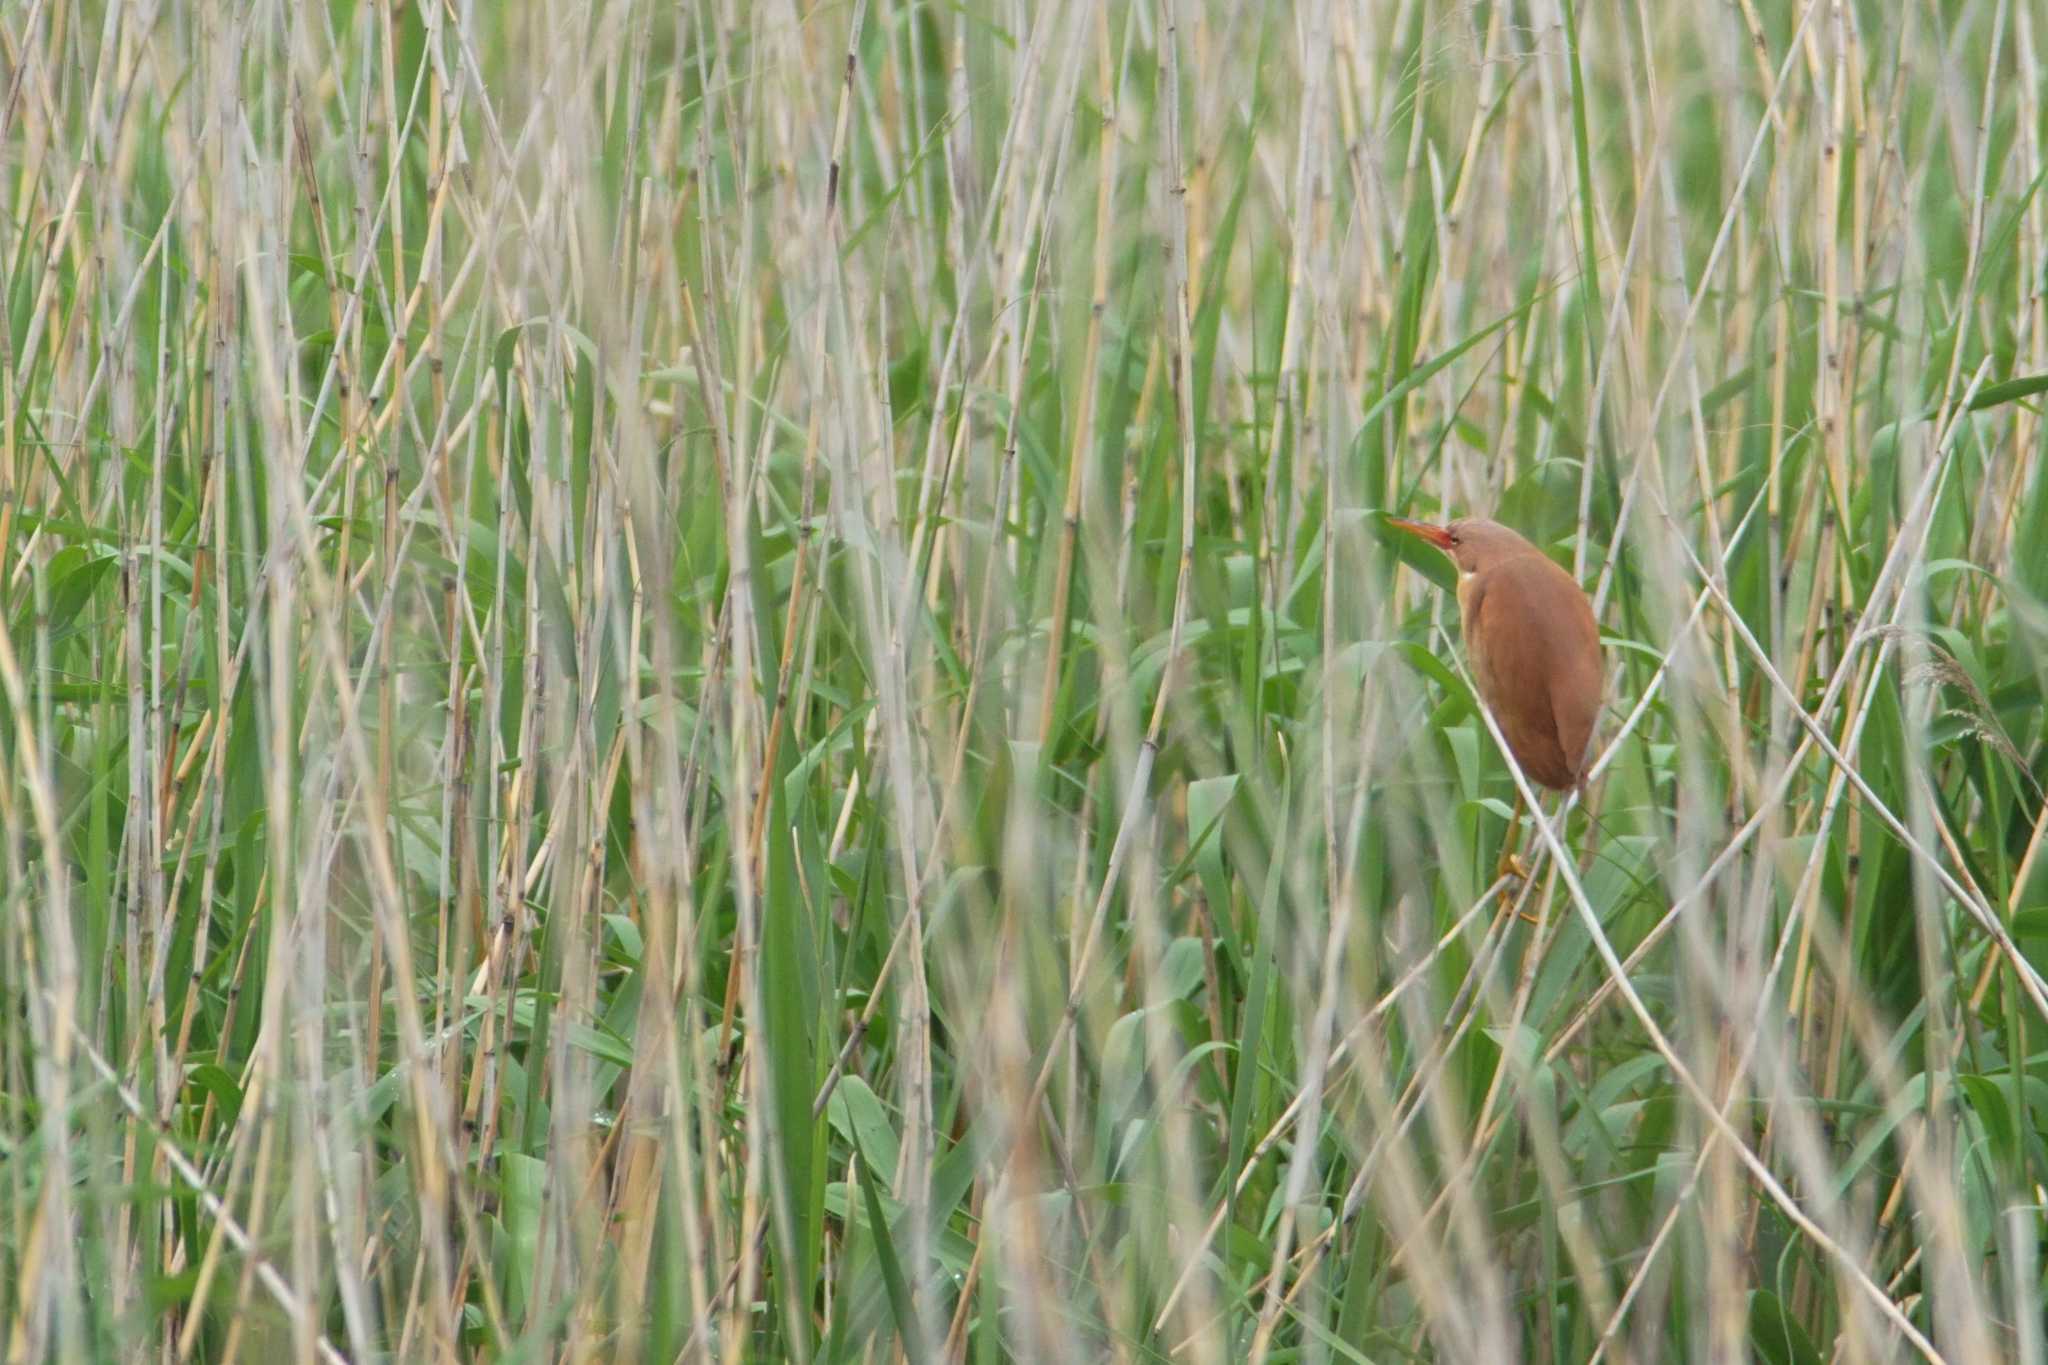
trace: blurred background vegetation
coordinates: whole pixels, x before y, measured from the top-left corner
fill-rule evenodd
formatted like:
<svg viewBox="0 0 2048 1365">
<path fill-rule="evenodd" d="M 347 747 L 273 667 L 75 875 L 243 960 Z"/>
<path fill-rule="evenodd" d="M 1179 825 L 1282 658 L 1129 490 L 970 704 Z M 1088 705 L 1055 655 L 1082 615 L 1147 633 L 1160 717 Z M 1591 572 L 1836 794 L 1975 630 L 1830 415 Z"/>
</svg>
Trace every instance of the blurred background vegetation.
<svg viewBox="0 0 2048 1365">
<path fill-rule="evenodd" d="M 1376 0 L 1366 3 L 473 0 L 9 0 L 0 30 L 0 1349 L 6 1360 L 1589 1361 L 2043 1361 L 2048 779 L 2048 194 L 2038 0 Z M 1498 514 L 1568 564 L 1597 598 L 1611 676 L 1590 795 L 1535 833 L 1527 882 L 1491 876 L 1516 789 L 1462 667 L 1447 564 L 1386 535 L 1383 515 Z"/>
</svg>

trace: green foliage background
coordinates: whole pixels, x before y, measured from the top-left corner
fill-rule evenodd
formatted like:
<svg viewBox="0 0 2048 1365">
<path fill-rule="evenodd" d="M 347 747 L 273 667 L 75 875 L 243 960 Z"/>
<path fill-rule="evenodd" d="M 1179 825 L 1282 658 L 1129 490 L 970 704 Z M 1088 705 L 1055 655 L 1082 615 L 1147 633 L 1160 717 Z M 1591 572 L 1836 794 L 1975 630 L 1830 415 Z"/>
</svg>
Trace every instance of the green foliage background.
<svg viewBox="0 0 2048 1365">
<path fill-rule="evenodd" d="M 1205 4 L 351 0 L 13 0 L 0 11 L 0 1337 L 6 1360 L 2031 1361 L 2044 1347 L 2048 737 L 2048 215 L 2043 12 L 2035 0 Z M 1567 563 L 1597 597 L 1612 680 L 1590 795 L 1528 834 L 1529 878 L 1493 875 L 1517 787 L 1463 671 L 1447 566 L 1384 519 L 1493 512 Z"/>
</svg>

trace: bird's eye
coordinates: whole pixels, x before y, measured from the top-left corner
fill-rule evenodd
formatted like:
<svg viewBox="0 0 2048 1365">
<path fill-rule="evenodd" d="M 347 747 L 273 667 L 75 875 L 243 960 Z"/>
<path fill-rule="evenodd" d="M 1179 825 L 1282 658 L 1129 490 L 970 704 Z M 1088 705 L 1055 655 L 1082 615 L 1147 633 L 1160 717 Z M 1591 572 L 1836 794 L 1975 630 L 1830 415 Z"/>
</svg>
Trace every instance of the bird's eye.
<svg viewBox="0 0 2048 1365">
<path fill-rule="evenodd" d="M 1449 536 L 1450 543 L 1455 546 L 1461 543 L 1461 537 L 1455 533 L 1451 533 Z"/>
</svg>

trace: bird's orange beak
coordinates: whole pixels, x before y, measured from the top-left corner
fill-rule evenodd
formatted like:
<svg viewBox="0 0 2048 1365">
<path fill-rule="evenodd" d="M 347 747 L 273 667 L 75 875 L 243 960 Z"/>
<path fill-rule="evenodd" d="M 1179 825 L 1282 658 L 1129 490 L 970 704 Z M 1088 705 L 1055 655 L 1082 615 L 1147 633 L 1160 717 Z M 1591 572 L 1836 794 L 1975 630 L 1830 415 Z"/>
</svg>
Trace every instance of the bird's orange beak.
<svg viewBox="0 0 2048 1365">
<path fill-rule="evenodd" d="M 1388 524 L 1425 540 L 1439 548 L 1446 551 L 1450 550 L 1453 543 L 1450 532 L 1447 527 L 1412 521 L 1400 518 L 1387 517 Z"/>
</svg>

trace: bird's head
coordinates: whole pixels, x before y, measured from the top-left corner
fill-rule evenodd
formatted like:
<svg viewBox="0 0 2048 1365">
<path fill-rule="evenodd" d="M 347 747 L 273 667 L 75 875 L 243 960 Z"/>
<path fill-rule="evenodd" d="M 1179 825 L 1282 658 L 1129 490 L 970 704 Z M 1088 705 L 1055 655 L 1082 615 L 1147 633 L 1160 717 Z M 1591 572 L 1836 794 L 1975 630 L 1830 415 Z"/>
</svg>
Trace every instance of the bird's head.
<svg viewBox="0 0 2048 1365">
<path fill-rule="evenodd" d="M 1515 531 L 1499 523 L 1481 518 L 1461 518 L 1439 525 L 1389 517 L 1389 524 L 1433 544 L 1450 556 L 1457 566 L 1461 576 L 1477 573 L 1505 559 L 1538 552 L 1532 544 Z"/>
</svg>

